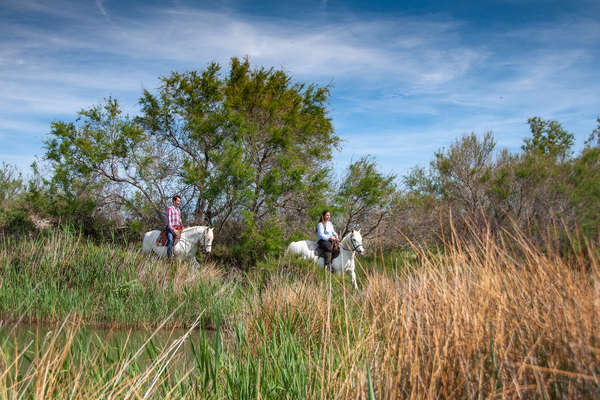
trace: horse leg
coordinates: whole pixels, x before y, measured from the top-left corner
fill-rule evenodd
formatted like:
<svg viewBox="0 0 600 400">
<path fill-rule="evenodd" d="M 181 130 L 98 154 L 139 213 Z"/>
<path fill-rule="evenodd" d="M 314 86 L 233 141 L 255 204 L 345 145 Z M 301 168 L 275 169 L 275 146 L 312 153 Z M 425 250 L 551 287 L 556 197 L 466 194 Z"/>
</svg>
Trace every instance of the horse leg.
<svg viewBox="0 0 600 400">
<path fill-rule="evenodd" d="M 200 268 L 200 265 L 196 259 L 195 255 L 195 251 L 192 251 L 188 257 L 189 260 L 191 260 L 195 268 L 198 269 Z"/>
<path fill-rule="evenodd" d="M 148 244 L 146 240 L 144 240 L 142 248 L 142 254 L 145 255 L 149 254 L 152 250 L 152 249 L 151 245 Z"/>
<path fill-rule="evenodd" d="M 355 268 L 354 255 L 352 255 L 350 260 L 349 261 L 348 265 L 348 269 L 347 269 L 350 274 L 352 282 L 352 284 L 355 289 L 359 289 L 358 288 L 356 277 Z"/>
<path fill-rule="evenodd" d="M 358 289 L 356 278 L 356 275 L 354 270 L 352 269 L 350 272 L 351 277 L 353 286 L 356 289 Z"/>
</svg>

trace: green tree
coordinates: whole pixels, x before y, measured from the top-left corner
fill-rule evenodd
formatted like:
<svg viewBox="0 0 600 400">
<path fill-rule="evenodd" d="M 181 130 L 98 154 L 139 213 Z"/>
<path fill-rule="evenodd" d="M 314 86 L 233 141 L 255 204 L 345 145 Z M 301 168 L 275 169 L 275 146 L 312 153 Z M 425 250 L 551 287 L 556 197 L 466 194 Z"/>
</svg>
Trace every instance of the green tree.
<svg viewBox="0 0 600 400">
<path fill-rule="evenodd" d="M 330 88 L 293 82 L 290 74 L 271 68 L 251 68 L 249 60 L 232 58 L 229 73 L 223 74 L 219 65 L 211 62 L 204 70 L 173 74 L 162 79 L 156 94 L 145 90 L 140 100 L 142 114 L 134 118 L 124 114 L 116 100 L 108 99 L 104 104 L 81 111 L 75 122 L 55 122 L 46 145 L 46 157 L 53 169 L 52 185 L 58 197 L 72 203 L 86 197 L 95 201 L 93 213 L 111 218 L 122 226 L 134 224 L 141 231 L 140 219 L 147 226 L 158 227 L 163 224 L 163 212 L 175 192 L 183 197 L 182 210 L 186 224 L 210 223 L 222 231 L 225 224 L 231 223 L 231 229 L 226 229 L 244 240 L 253 232 L 270 238 L 266 226 L 277 220 L 288 235 L 290 222 L 295 226 L 306 224 L 313 207 L 323 199 L 329 187 L 329 160 L 339 141 L 333 130 L 327 108 Z M 242 236 L 242 232 L 251 222 L 257 229 Z M 271 249 L 270 244 L 260 248 Z"/>
<path fill-rule="evenodd" d="M 227 78 L 220 77 L 220 65 L 213 63 L 203 72 L 175 73 L 163 80 L 157 96 L 146 91 L 141 101 L 144 114 L 142 118 L 146 131 L 151 135 L 169 143 L 181 153 L 181 172 L 183 180 L 195 189 L 197 196 L 193 214 L 196 220 L 204 220 L 222 225 L 230 218 L 245 218 L 241 211 L 249 211 L 253 220 L 260 226 L 274 213 L 283 213 L 287 210 L 305 212 L 303 198 L 320 185 L 325 176 L 326 163 L 338 141 L 328 116 L 326 106 L 330 88 L 293 82 L 289 75 L 280 70 L 262 68 L 252 69 L 248 60 L 232 58 Z"/>
<path fill-rule="evenodd" d="M 4 230 L 11 230 L 22 226 L 28 214 L 23 210 L 23 206 L 20 202 L 24 188 L 23 179 L 21 174 L 15 166 L 3 162 L 0 166 L 0 228 Z"/>
<path fill-rule="evenodd" d="M 551 120 L 547 121 L 535 116 L 528 120 L 532 137 L 525 139 L 522 147 L 523 153 L 516 157 L 512 165 L 514 175 L 513 184 L 518 194 L 518 207 L 514 208 L 516 216 L 521 226 L 530 228 L 535 227 L 536 231 L 542 231 L 560 218 L 565 222 L 570 223 L 574 221 L 573 211 L 569 199 L 569 174 L 574 136 L 568 132 L 556 121 Z"/>
<path fill-rule="evenodd" d="M 0 166 L 0 206 L 4 207 L 10 200 L 23 191 L 23 180 L 22 175 L 15 166 L 3 162 Z"/>
<path fill-rule="evenodd" d="M 545 155 L 556 159 L 562 162 L 570 156 L 570 150 L 574 142 L 574 136 L 562 128 L 561 124 L 553 120 L 547 121 L 543 120 L 539 117 L 533 117 L 528 119 L 529 126 L 532 134 L 531 138 L 526 139 L 522 148 L 524 152 L 537 155 Z"/>
<path fill-rule="evenodd" d="M 81 111 L 75 122 L 53 122 L 50 137 L 45 143 L 46 157 L 53 169 L 52 188 L 68 204 L 76 204 L 83 199 L 90 199 L 97 204 L 93 212 L 122 224 L 125 217 L 145 219 L 149 223 L 162 221 L 162 214 L 165 202 L 173 190 L 179 190 L 175 164 L 177 158 L 163 144 L 148 137 L 136 121 L 123 113 L 116 99 L 108 98 L 104 104 Z"/>
<path fill-rule="evenodd" d="M 572 190 L 569 191 L 572 204 L 576 214 L 578 225 L 588 237 L 598 238 L 600 234 L 600 118 L 597 119 L 598 126 L 591 134 L 580 156 L 576 157 L 573 161 L 572 170 L 570 175 Z"/>
<path fill-rule="evenodd" d="M 480 141 L 475 134 L 466 135 L 460 138 L 446 150 L 436 152 L 435 158 L 432 162 L 433 175 L 437 181 L 435 187 L 440 191 L 440 195 L 447 201 L 454 203 L 458 214 L 467 213 L 474 215 L 489 208 L 489 200 L 486 193 L 493 166 L 493 153 L 496 145 L 492 133 L 488 131 Z"/>
<path fill-rule="evenodd" d="M 432 168 L 415 167 L 406 175 L 402 177 L 400 189 L 393 198 L 391 214 L 386 229 L 388 240 L 383 243 L 389 247 L 406 247 L 410 245 L 403 239 L 407 238 L 414 243 L 433 243 L 439 235 L 441 209 L 443 202 L 441 195 L 441 190 L 438 186 L 438 180 L 432 175 Z"/>
<path fill-rule="evenodd" d="M 343 236 L 355 227 L 361 227 L 363 236 L 368 236 L 376 230 L 389 212 L 396 188 L 394 183 L 395 175 L 385 175 L 379 172 L 374 158 L 366 156 L 350 164 L 335 196 L 337 213 L 342 216 L 342 223 L 338 232 Z"/>
</svg>

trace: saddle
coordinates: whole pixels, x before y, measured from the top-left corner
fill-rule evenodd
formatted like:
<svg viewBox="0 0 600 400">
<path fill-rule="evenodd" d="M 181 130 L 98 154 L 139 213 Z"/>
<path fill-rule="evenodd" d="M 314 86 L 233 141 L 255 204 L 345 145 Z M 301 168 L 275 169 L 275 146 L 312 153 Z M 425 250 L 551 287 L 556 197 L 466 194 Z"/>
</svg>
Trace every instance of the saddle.
<svg viewBox="0 0 600 400">
<path fill-rule="evenodd" d="M 339 244 L 339 242 L 335 242 L 333 245 L 332 254 L 332 260 L 338 257 L 340 253 Z M 316 256 L 324 258 L 324 251 L 318 245 L 314 251 Z"/>
<path fill-rule="evenodd" d="M 167 246 L 168 240 L 167 232 L 166 229 L 162 230 L 159 236 L 156 241 L 156 246 Z M 175 234 L 173 242 L 173 246 L 178 243 L 182 230 L 183 229 L 176 229 L 174 230 Z"/>
</svg>

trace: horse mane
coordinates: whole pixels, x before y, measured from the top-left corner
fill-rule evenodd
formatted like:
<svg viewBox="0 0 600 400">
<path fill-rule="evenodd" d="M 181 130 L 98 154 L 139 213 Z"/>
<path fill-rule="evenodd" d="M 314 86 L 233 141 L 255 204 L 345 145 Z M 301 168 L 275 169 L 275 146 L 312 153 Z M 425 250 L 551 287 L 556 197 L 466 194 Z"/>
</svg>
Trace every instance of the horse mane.
<svg viewBox="0 0 600 400">
<path fill-rule="evenodd" d="M 200 225 L 198 226 L 192 226 L 184 228 L 184 230 L 182 231 L 195 230 L 202 228 L 209 228 L 208 226 Z"/>
<path fill-rule="evenodd" d="M 191 233 L 199 231 L 202 228 L 209 228 L 206 226 L 190 226 L 192 227 L 187 227 L 183 229 L 182 234 L 185 233 Z"/>
</svg>

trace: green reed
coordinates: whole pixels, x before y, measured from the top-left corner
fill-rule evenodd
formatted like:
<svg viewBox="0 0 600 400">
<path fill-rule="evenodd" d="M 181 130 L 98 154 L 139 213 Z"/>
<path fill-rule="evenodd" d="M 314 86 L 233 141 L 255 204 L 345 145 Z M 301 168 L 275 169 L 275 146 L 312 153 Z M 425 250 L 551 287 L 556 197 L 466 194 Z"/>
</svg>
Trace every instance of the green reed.
<svg viewBox="0 0 600 400">
<path fill-rule="evenodd" d="M 19 342 L 8 333 L 0 343 L 0 398 L 116 398 L 289 399 L 456 398 L 594 398 L 600 395 L 600 336 L 596 325 L 600 317 L 600 272 L 596 245 L 577 246 L 576 256 L 565 261 L 550 243 L 542 251 L 517 234 L 502 240 L 483 237 L 480 242 L 463 242 L 458 239 L 433 253 L 407 254 L 401 268 L 382 264 L 381 259 L 362 260 L 358 292 L 351 287 L 348 277 L 334 275 L 294 258 L 267 260 L 246 274 L 225 273 L 207 263 L 192 276 L 186 264 L 165 270 L 164 264 L 140 257 L 135 250 L 52 237 L 13 245 L 30 253 L 2 250 L 2 291 L 22 289 L 23 298 L 2 309 L 11 315 L 36 316 L 47 320 L 50 309 L 58 323 L 50 334 L 34 336 L 28 343 Z M 154 325 L 159 333 L 171 325 L 188 328 L 161 343 L 152 335 L 142 343 L 111 345 L 104 339 L 88 334 L 82 321 L 110 321 L 126 325 Z M 86 301 L 77 291 L 68 302 L 56 298 L 68 292 L 69 282 L 87 286 L 87 293 L 101 297 L 103 302 Z M 214 331 L 191 334 L 208 321 L 214 324 Z M 44 280 L 57 280 L 62 273 L 62 281 L 52 284 Z M 44 312 L 37 311 L 37 305 L 47 305 Z M 50 297 L 41 302 L 36 296 Z M 69 256 L 77 260 L 69 265 Z"/>
<path fill-rule="evenodd" d="M 214 325 L 225 314 L 231 313 L 234 305 L 233 296 L 237 289 L 237 285 L 230 285 L 225 292 L 221 280 L 203 276 L 190 264 L 142 256 L 139 250 L 110 243 L 98 245 L 84 239 L 79 235 L 64 231 L 54 235 L 17 241 L 11 237 L 1 238 L 2 246 L 0 253 L 0 316 L 4 319 L 13 320 L 22 318 L 26 320 L 56 323 L 72 312 L 81 317 L 86 323 L 111 326 L 157 326 L 178 304 L 183 305 L 169 323 L 174 326 L 186 326 L 193 321 L 198 310 L 206 309 L 203 325 Z"/>
</svg>

